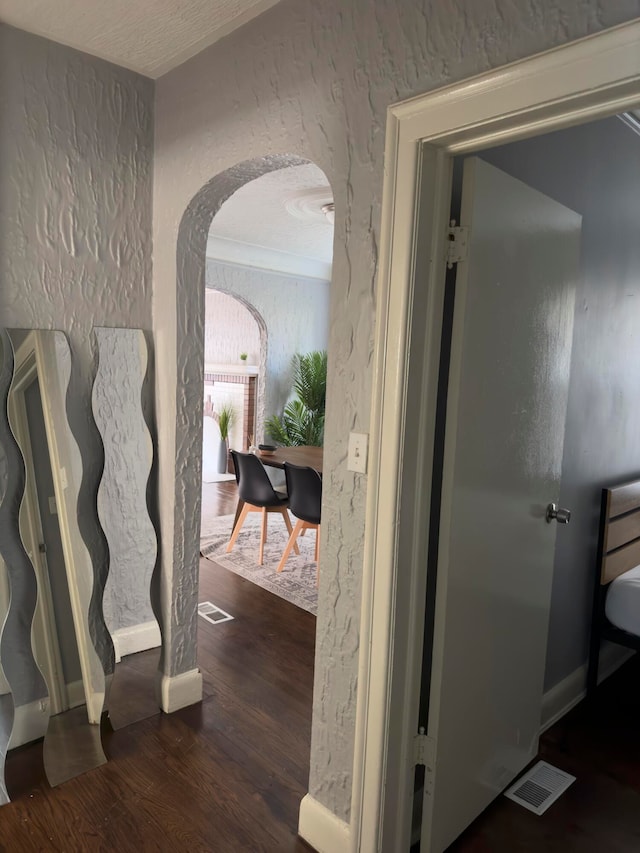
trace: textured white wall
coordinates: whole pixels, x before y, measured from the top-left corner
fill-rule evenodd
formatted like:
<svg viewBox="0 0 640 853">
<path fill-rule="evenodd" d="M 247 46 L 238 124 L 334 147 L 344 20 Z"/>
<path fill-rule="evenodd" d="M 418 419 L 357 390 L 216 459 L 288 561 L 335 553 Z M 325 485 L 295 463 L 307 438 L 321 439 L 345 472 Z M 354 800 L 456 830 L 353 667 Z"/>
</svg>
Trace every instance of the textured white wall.
<svg viewBox="0 0 640 853">
<path fill-rule="evenodd" d="M 0 282 L 0 316 L 2 325 L 17 328 L 60 329 L 68 334 L 73 360 L 68 405 L 70 424 L 83 456 L 83 478 L 80 488 L 79 525 L 92 556 L 98 582 L 103 583 L 106 566 L 105 542 L 95 513 L 87 510 L 94 505 L 101 471 L 101 444 L 90 410 L 90 388 L 95 366 L 91 335 L 92 325 L 151 327 L 151 224 L 153 132 L 153 84 L 149 80 L 86 55 L 0 24 Z M 110 646 L 97 607 L 91 621 L 104 663 L 109 664 Z"/>
<path fill-rule="evenodd" d="M 386 109 L 392 103 L 640 15 L 639 0 L 467 0 L 398 2 L 394 0 L 284 0 L 269 12 L 158 81 L 156 103 L 156 148 L 154 192 L 154 323 L 159 346 L 158 414 L 161 445 L 167 449 L 160 461 L 160 486 L 165 562 L 165 610 L 169 633 L 169 672 L 181 672 L 195 665 L 197 562 L 197 526 L 189 518 L 199 501 L 200 398 L 194 398 L 189 383 L 199 384 L 198 357 L 201 353 L 205 246 L 211 215 L 239 184 L 280 164 L 283 152 L 313 161 L 323 169 L 332 185 L 336 204 L 336 229 L 330 316 L 329 373 L 323 509 L 324 538 L 319 601 L 310 784 L 310 793 L 342 819 L 349 816 L 355 716 L 366 480 L 345 470 L 348 432 L 369 430 L 376 271 Z"/>
<path fill-rule="evenodd" d="M 327 348 L 329 331 L 329 299 L 330 283 L 318 280 L 283 276 L 275 273 L 220 263 L 207 258 L 206 277 L 206 286 L 239 296 L 252 305 L 264 320 L 267 332 L 265 394 L 265 415 L 280 414 L 290 394 L 292 377 L 291 364 L 293 356 L 298 352 L 302 353 Z"/>
<path fill-rule="evenodd" d="M 246 363 L 250 365 L 257 365 L 260 361 L 260 330 L 256 321 L 246 307 L 238 300 L 227 294 L 208 289 L 205 295 L 205 363 L 238 365 L 242 363 L 239 358 L 241 352 L 246 352 L 248 356 Z"/>
<path fill-rule="evenodd" d="M 257 367 L 254 443 L 261 441 L 265 414 L 265 387 L 267 368 L 267 329 L 264 319 L 250 302 L 238 296 L 207 289 L 204 294 L 205 302 L 205 363 L 217 362 L 240 364 L 239 352 L 247 352 L 247 364 Z M 242 440 L 242 418 L 238 415 L 230 433 L 230 448 L 245 450 Z M 226 402 L 234 402 L 225 395 L 224 386 L 220 384 L 213 395 L 218 408 Z M 238 407 L 238 413 L 244 410 L 244 389 L 238 385 L 232 393 L 243 401 Z"/>
</svg>

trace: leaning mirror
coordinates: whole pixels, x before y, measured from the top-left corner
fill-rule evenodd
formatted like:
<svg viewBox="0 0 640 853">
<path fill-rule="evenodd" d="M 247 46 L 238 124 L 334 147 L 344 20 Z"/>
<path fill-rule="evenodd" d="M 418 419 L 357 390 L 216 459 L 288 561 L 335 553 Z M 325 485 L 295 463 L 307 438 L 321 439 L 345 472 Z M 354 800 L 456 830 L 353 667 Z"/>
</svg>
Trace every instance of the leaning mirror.
<svg viewBox="0 0 640 853">
<path fill-rule="evenodd" d="M 69 343 L 62 332 L 35 330 L 4 330 L 3 335 L 3 376 L 11 378 L 7 393 L 2 428 L 4 453 L 7 460 L 6 493 L 0 513 L 5 520 L 2 530 L 2 550 L 10 591 L 10 605 L 2 636 L 0 661 L 14 700 L 14 715 L 9 750 L 44 736 L 43 757 L 48 780 L 53 786 L 105 762 L 99 727 L 105 688 L 103 664 L 96 652 L 90 621 L 91 601 L 94 589 L 94 567 L 78 526 L 79 483 L 82 479 L 82 462 L 67 418 L 67 395 L 72 367 Z"/>
<path fill-rule="evenodd" d="M 0 329 L 0 641 L 0 805 L 11 797 L 11 766 L 17 763 L 15 748 L 43 741 L 41 756 L 49 783 L 55 785 L 106 762 L 99 733 L 106 714 L 114 729 L 158 712 L 155 687 L 161 633 L 151 604 L 150 587 L 157 560 L 157 539 L 147 506 L 154 451 L 147 421 L 152 407 L 146 339 L 139 329 L 95 329 L 92 346 L 73 356 L 66 335 L 56 331 Z"/>
</svg>

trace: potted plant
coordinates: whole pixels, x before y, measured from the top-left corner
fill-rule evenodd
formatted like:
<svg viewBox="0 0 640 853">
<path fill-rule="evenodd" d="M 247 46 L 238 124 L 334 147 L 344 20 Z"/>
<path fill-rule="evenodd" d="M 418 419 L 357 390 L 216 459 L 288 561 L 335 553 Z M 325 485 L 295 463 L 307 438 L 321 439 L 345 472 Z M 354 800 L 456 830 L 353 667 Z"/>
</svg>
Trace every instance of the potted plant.
<svg viewBox="0 0 640 853">
<path fill-rule="evenodd" d="M 327 367 L 327 351 L 315 351 L 305 354 L 296 354 L 293 359 L 294 389 L 298 397 L 292 400 L 285 406 L 282 416 L 273 416 L 267 419 L 265 426 L 267 434 L 282 446 L 323 446 Z"/>
<path fill-rule="evenodd" d="M 217 416 L 217 420 L 219 428 L 221 441 L 218 453 L 218 460 L 217 469 L 218 473 L 226 473 L 228 461 L 229 439 L 229 432 L 235 418 L 235 410 L 231 404 L 224 404 L 220 409 Z"/>
<path fill-rule="evenodd" d="M 239 356 L 241 362 L 246 363 L 248 357 L 248 353 L 244 352 L 241 352 Z"/>
</svg>

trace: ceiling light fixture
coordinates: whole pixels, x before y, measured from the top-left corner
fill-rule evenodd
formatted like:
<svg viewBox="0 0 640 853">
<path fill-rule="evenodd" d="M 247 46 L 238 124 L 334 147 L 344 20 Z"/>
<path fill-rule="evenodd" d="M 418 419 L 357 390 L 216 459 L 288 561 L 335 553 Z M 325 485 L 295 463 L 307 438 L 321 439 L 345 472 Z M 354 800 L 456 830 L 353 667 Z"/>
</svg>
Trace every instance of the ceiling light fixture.
<svg viewBox="0 0 640 853">
<path fill-rule="evenodd" d="M 330 202 L 320 207 L 323 213 L 330 224 L 333 225 L 335 221 L 335 202 Z"/>
</svg>

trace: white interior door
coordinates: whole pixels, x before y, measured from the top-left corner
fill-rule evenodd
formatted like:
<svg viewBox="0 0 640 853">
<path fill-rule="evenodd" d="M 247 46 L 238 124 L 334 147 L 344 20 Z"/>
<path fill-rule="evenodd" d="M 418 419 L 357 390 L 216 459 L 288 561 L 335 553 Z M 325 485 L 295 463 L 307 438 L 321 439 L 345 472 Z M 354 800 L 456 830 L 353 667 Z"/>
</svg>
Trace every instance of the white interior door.
<svg viewBox="0 0 640 853">
<path fill-rule="evenodd" d="M 447 416 L 428 729 L 434 760 L 427 763 L 421 853 L 441 853 L 537 754 L 554 552 L 557 524 L 546 522 L 546 505 L 558 500 L 570 367 L 575 287 L 578 278 L 581 216 L 480 160 L 470 157 L 464 164 L 461 224 L 469 229 L 469 256 L 457 269 Z"/>
</svg>

